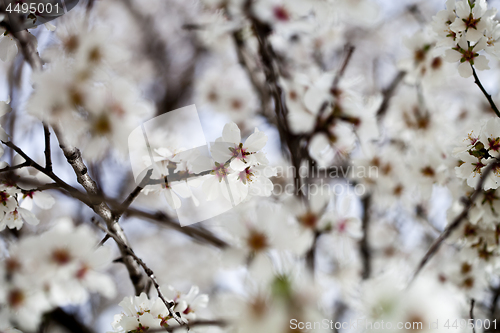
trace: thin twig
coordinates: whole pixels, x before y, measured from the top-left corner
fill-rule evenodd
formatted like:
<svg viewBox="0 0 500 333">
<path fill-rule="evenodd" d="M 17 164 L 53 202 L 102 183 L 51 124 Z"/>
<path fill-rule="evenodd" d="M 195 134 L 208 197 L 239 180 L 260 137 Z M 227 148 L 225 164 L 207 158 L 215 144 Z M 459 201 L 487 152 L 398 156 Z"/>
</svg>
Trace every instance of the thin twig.
<svg viewBox="0 0 500 333">
<path fill-rule="evenodd" d="M 25 167 L 26 167 L 30 166 L 30 162 L 26 162 L 28 161 L 25 162 L 14 166 L 8 166 L 4 168 L 0 169 L 0 173 L 7 172 L 8 172 Z"/>
<path fill-rule="evenodd" d="M 472 70 L 475 81 L 474 81 L 477 86 L 478 84 L 478 86 L 487 99 L 491 107 L 497 116 L 500 117 L 500 112 L 494 102 L 491 96 L 485 89 L 480 81 L 478 76 L 473 65 L 471 65 Z"/>
<path fill-rule="evenodd" d="M 472 321 L 473 322 L 472 327 L 472 333 L 476 333 L 475 327 L 474 312 L 475 300 L 476 299 L 472 298 L 470 304 L 470 318 Z"/>
<path fill-rule="evenodd" d="M 63 310 L 63 309 L 59 307 L 44 315 L 48 323 L 53 322 L 58 324 L 56 325 L 63 327 L 67 329 L 73 333 L 94 333 L 94 330 L 86 326 L 79 320 L 78 320 L 76 316 Z M 41 332 L 48 332 L 48 330 L 44 330 Z M 52 324 L 48 327 L 53 326 Z"/>
<path fill-rule="evenodd" d="M 355 48 L 353 45 L 348 44 L 345 46 L 345 50 L 346 54 L 343 62 L 341 66 L 334 79 L 332 86 L 332 91 L 333 91 L 337 90 L 338 86 L 338 85 L 346 70 L 354 52 Z"/>
<path fill-rule="evenodd" d="M 208 230 L 201 227 L 190 227 L 192 226 L 181 227 L 178 222 L 173 220 L 162 212 L 155 212 L 153 213 L 125 207 L 118 200 L 106 197 L 102 193 L 93 197 L 80 191 L 68 184 L 58 177 L 52 172 L 47 172 L 47 170 L 33 160 L 20 148 L 11 142 L 4 142 L 5 145 L 16 152 L 25 159 L 27 165 L 32 167 L 46 175 L 54 181 L 54 183 L 46 184 L 41 184 L 30 179 L 19 179 L 24 183 L 36 186 L 35 191 L 40 191 L 50 189 L 55 189 L 66 195 L 70 196 L 80 201 L 89 207 L 93 209 L 94 202 L 98 201 L 102 201 L 113 206 L 115 211 L 121 211 L 128 216 L 133 216 L 156 222 L 160 226 L 174 229 L 192 238 L 215 246 L 221 248 L 226 248 L 228 244 L 214 235 Z"/>
<path fill-rule="evenodd" d="M 290 157 L 292 165 L 298 170 L 302 162 L 301 138 L 300 136 L 292 135 L 290 131 L 287 118 L 288 110 L 286 103 L 285 92 L 279 82 L 279 70 L 278 62 L 276 58 L 276 54 L 268 38 L 273 29 L 266 23 L 262 21 L 253 14 L 252 5 L 252 0 L 245 0 L 244 9 L 246 15 L 250 20 L 259 45 L 259 53 L 262 63 L 264 72 L 270 93 L 274 100 L 276 118 L 278 125 L 278 130 L 280 137 L 282 143 L 286 144 Z M 294 179 L 295 194 L 304 198 L 305 192 L 303 194 L 301 185 L 302 181 L 298 172 Z"/>
<path fill-rule="evenodd" d="M 181 325 L 186 324 L 182 318 L 178 314 L 174 313 L 173 308 L 175 304 L 173 301 L 167 301 L 160 288 L 160 286 L 153 272 L 146 264 L 142 259 L 138 257 L 130 246 L 124 242 L 122 238 L 101 225 L 98 220 L 92 217 L 92 222 L 99 228 L 108 235 L 113 238 L 120 247 L 124 249 L 143 269 L 147 275 L 151 280 L 156 290 L 157 290 L 158 296 L 163 302 L 167 308 L 171 316 Z"/>
<path fill-rule="evenodd" d="M 480 179 L 475 190 L 471 195 L 467 201 L 461 213 L 451 222 L 434 242 L 430 247 L 420 262 L 408 285 L 410 285 L 414 281 L 417 276 L 430 259 L 435 255 L 445 239 L 447 239 L 453 231 L 459 227 L 461 222 L 468 216 L 468 213 L 478 195 L 482 192 L 484 183 L 487 177 L 492 170 L 499 165 L 499 161 L 497 160 L 485 167 L 483 171 Z"/>
<path fill-rule="evenodd" d="M 390 100 L 392 97 L 396 89 L 406 74 L 407 73 L 403 71 L 399 71 L 386 89 L 383 90 L 383 100 L 376 114 L 377 118 L 380 119 L 384 116 L 388 109 Z"/>
<path fill-rule="evenodd" d="M 359 243 L 359 249 L 361 256 L 363 265 L 362 278 L 367 280 L 370 276 L 371 272 L 371 254 L 368 242 L 369 233 L 370 213 L 371 199 L 371 195 L 367 194 L 362 200 L 363 209 L 364 209 L 362 222 L 362 226 L 363 234 L 361 239 Z"/>
<path fill-rule="evenodd" d="M 50 172 L 52 172 L 52 164 L 51 153 L 50 130 L 48 126 L 44 123 L 43 126 L 44 130 L 45 148 L 44 152 L 45 158 L 45 169 Z"/>
<path fill-rule="evenodd" d="M 188 330 L 194 327 L 209 326 L 215 326 L 224 327 L 228 326 L 228 323 L 224 321 L 220 320 L 198 320 L 188 324 L 187 325 Z M 150 330 L 148 330 L 148 333 L 169 332 L 173 332 L 179 329 L 185 329 L 187 327 L 182 326 L 172 326 L 170 327 L 165 328 Z"/>
<path fill-rule="evenodd" d="M 149 169 L 148 171 L 140 183 L 128 196 L 121 205 L 121 206 L 118 211 L 115 212 L 116 216 L 116 218 L 120 218 L 124 211 L 128 209 L 134 200 L 135 200 L 142 190 L 148 183 L 153 172 L 153 169 Z"/>
<path fill-rule="evenodd" d="M 306 262 L 307 266 L 314 277 L 315 266 L 315 262 L 317 246 L 318 240 L 320 237 L 322 233 L 318 231 L 315 231 L 314 236 L 313 242 L 310 248 L 306 254 Z"/>
<path fill-rule="evenodd" d="M 167 227 L 181 232 L 195 239 L 201 240 L 205 242 L 213 245 L 220 248 L 225 248 L 229 246 L 226 242 L 220 239 L 214 235 L 204 228 L 200 227 L 189 227 L 191 226 L 182 227 L 176 222 L 169 218 L 165 213 L 161 212 L 148 212 L 132 208 L 128 208 L 124 213 L 125 215 L 138 217 L 153 221 L 164 227 Z"/>
<path fill-rule="evenodd" d="M 492 300 L 490 307 L 490 317 L 493 318 L 494 318 L 496 312 L 498 300 L 500 296 L 500 286 L 496 286 L 498 287 L 492 288 L 493 295 Z"/>
</svg>

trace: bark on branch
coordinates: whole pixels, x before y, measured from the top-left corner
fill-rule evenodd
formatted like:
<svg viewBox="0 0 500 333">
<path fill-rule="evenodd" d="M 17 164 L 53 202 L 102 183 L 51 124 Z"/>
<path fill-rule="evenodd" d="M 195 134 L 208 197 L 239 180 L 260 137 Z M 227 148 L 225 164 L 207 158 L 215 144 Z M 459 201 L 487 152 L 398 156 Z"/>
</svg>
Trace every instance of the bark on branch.
<svg viewBox="0 0 500 333">
<path fill-rule="evenodd" d="M 96 214 L 100 216 L 105 222 L 109 231 L 116 235 L 121 239 L 122 243 L 117 243 L 123 258 L 123 262 L 127 268 L 131 280 L 134 286 L 137 295 L 146 290 L 147 285 L 145 277 L 142 273 L 138 264 L 123 245 L 129 245 L 126 235 L 118 222 L 119 216 L 115 215 L 107 204 L 103 201 L 101 192 L 96 183 L 91 177 L 85 164 L 82 158 L 81 153 L 78 148 L 69 145 L 65 143 L 62 133 L 54 127 L 54 131 L 59 142 L 60 147 L 64 154 L 68 163 L 72 166 L 78 182 L 81 184 L 89 196 L 92 208 Z"/>
</svg>

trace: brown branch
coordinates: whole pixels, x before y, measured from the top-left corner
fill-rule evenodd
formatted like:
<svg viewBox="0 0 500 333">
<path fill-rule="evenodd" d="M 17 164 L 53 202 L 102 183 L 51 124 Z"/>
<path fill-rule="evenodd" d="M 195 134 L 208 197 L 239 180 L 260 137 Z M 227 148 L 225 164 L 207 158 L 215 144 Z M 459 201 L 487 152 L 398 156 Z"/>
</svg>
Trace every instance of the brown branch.
<svg viewBox="0 0 500 333">
<path fill-rule="evenodd" d="M 87 194 L 82 192 L 68 184 L 52 173 L 47 172 L 43 167 L 34 161 L 18 147 L 11 142 L 3 143 L 15 151 L 25 159 L 28 165 L 43 173 L 52 179 L 55 183 L 45 184 L 41 184 L 29 179 L 21 179 L 24 183 L 36 186 L 35 190 L 40 191 L 50 189 L 55 189 L 66 195 L 70 196 L 80 201 L 92 209 L 94 204 L 98 200 L 105 202 L 113 206 L 115 211 L 119 211 L 128 216 L 133 216 L 152 221 L 163 227 L 171 228 L 201 242 L 215 246 L 220 248 L 224 248 L 230 246 L 228 244 L 214 235 L 207 229 L 200 227 L 190 227 L 192 226 L 181 227 L 179 223 L 162 212 L 148 212 L 123 206 L 118 200 L 106 197 L 101 194 L 91 197 Z"/>
<path fill-rule="evenodd" d="M 193 322 L 186 325 L 187 326 L 188 330 L 194 327 L 209 326 L 215 326 L 224 327 L 228 326 L 228 323 L 224 321 L 220 320 L 198 320 Z M 187 327 L 180 326 L 171 326 L 173 327 L 162 328 L 160 329 L 148 330 L 148 333 L 169 332 L 173 332 L 179 329 L 185 329 Z"/>
<path fill-rule="evenodd" d="M 45 157 L 45 168 L 48 172 L 52 172 L 51 148 L 50 137 L 50 131 L 49 127 L 45 124 L 43 124 L 44 131 L 45 147 L 44 153 Z"/>
<path fill-rule="evenodd" d="M 472 318 L 473 323 L 472 328 L 472 333 L 476 333 L 475 325 L 474 314 L 475 299 L 473 298 L 472 297 L 470 304 L 470 311 L 469 316 L 471 320 Z"/>
<path fill-rule="evenodd" d="M 115 211 L 116 218 L 119 219 L 123 213 L 125 211 L 129 208 L 133 201 L 135 200 L 142 190 L 148 183 L 153 172 L 153 169 L 150 169 L 146 174 L 140 183 L 128 196 L 121 205 L 118 210 Z"/>
<path fill-rule="evenodd" d="M 189 236 L 194 239 L 200 240 L 213 245 L 220 248 L 225 248 L 229 246 L 226 242 L 220 239 L 204 228 L 200 227 L 190 227 L 192 226 L 181 227 L 178 222 L 171 220 L 167 215 L 162 212 L 155 212 L 153 213 L 131 208 L 128 208 L 124 213 L 125 215 L 139 217 L 145 219 L 150 220 L 156 223 L 161 226 L 170 228 L 181 232 Z"/>
<path fill-rule="evenodd" d="M 73 333 L 94 333 L 94 331 L 85 325 L 77 319 L 74 315 L 67 312 L 60 308 L 56 308 L 43 316 L 47 318 L 47 322 L 53 322 L 58 324 L 58 325 L 67 329 Z M 48 330 L 42 330 L 42 332 L 48 332 Z"/>
<path fill-rule="evenodd" d="M 0 173 L 7 172 L 8 172 L 19 169 L 30 166 L 30 162 L 26 162 L 13 166 L 8 166 L 4 168 L 0 169 Z"/>
<path fill-rule="evenodd" d="M 475 81 L 474 82 L 480 89 L 488 101 L 492 109 L 499 118 L 500 116 L 500 112 L 493 100 L 490 94 L 486 91 L 478 77 L 476 72 L 474 66 L 471 65 L 472 70 Z"/>
<path fill-rule="evenodd" d="M 83 186 L 91 201 L 91 207 L 106 223 L 109 230 L 118 235 L 124 244 L 128 245 L 128 240 L 115 215 L 104 200 L 101 199 L 103 196 L 95 181 L 90 176 L 87 168 L 82 158 L 81 153 L 78 148 L 67 145 L 64 141 L 63 136 L 57 128 L 53 128 L 56 136 L 59 141 L 59 145 L 64 154 L 68 163 L 72 166 L 78 182 Z M 137 296 L 146 289 L 146 282 L 137 264 L 133 258 L 127 254 L 127 252 L 123 246 L 119 246 L 121 252 L 124 260 L 123 261 L 129 273 L 130 278 L 134 286 Z"/>
<path fill-rule="evenodd" d="M 406 74 L 407 73 L 403 71 L 399 71 L 394 78 L 390 84 L 387 88 L 383 90 L 382 95 L 383 93 L 383 100 L 376 114 L 377 118 L 379 119 L 383 118 L 388 109 L 390 100 L 392 97 L 396 89 L 403 79 Z"/>
<path fill-rule="evenodd" d="M 149 58 L 159 74 L 157 78 L 161 82 L 156 86 L 164 86 L 162 93 L 156 100 L 156 115 L 160 115 L 178 108 L 183 99 L 187 97 L 193 82 L 197 62 L 197 58 L 203 54 L 204 50 L 197 42 L 194 37 L 190 36 L 192 40 L 193 52 L 192 60 L 187 64 L 182 73 L 172 73 L 173 70 L 179 70 L 179 66 L 173 67 L 171 57 L 168 51 L 168 44 L 161 36 L 154 23 L 154 18 L 143 11 L 134 1 L 127 0 L 120 1 L 129 12 L 131 16 L 135 21 L 139 29 L 143 36 L 141 39 L 144 55 Z M 169 4 L 169 12 L 176 8 Z"/>
<path fill-rule="evenodd" d="M 87 168 L 81 157 L 81 153 L 76 147 L 72 147 L 64 143 L 62 135 L 54 127 L 54 131 L 59 141 L 62 150 L 68 162 L 73 168 L 78 182 L 83 186 L 87 193 L 87 196 L 66 183 L 51 171 L 42 167 L 26 155 L 21 149 L 10 142 L 5 144 L 22 156 L 25 160 L 30 162 L 30 166 L 47 175 L 54 180 L 56 184 L 73 196 L 92 208 L 106 223 L 110 232 L 112 232 L 118 236 L 124 245 L 128 246 L 128 241 L 117 219 L 105 201 L 102 200 L 103 196 L 96 183 L 90 176 Z M 17 40 L 24 56 L 26 60 L 31 66 L 34 71 L 41 71 L 43 63 L 36 49 L 36 43 L 29 39 L 30 34 L 26 31 L 12 33 Z M 127 254 L 126 247 L 119 246 L 137 295 L 139 295 L 145 289 L 147 285 L 138 265 L 134 258 Z M 192 231 L 189 229 L 184 229 L 175 224 L 176 229 L 200 239 L 207 237 L 212 242 L 219 245 L 226 244 L 209 233 L 204 231 Z M 128 0 L 123 2 L 129 4 L 132 3 Z M 170 224 L 174 225 L 173 221 L 168 221 Z M 161 222 L 167 223 L 166 219 Z"/>
<path fill-rule="evenodd" d="M 234 31 L 232 35 L 239 63 L 246 73 L 255 91 L 258 95 L 260 99 L 261 103 L 261 110 L 260 114 L 264 116 L 271 124 L 278 125 L 275 118 L 272 117 L 268 112 L 270 97 L 268 93 L 263 84 L 259 81 L 257 77 L 251 69 L 244 52 L 245 47 L 245 43 L 242 37 L 243 30 Z"/>
<path fill-rule="evenodd" d="M 498 300 L 500 296 L 500 286 L 496 286 L 498 287 L 491 288 L 493 293 L 492 297 L 492 301 L 490 307 L 490 318 L 494 318 L 496 312 Z"/>
<path fill-rule="evenodd" d="M 416 270 L 411 279 L 409 285 L 413 282 L 417 276 L 430 259 L 435 255 L 444 241 L 444 240 L 448 238 L 452 232 L 458 228 L 463 220 L 468 216 L 468 213 L 477 197 L 483 190 L 483 185 L 486 179 L 489 174 L 494 168 L 499 166 L 499 162 L 500 161 L 496 160 L 489 164 L 482 172 L 481 178 L 477 185 L 475 190 L 470 196 L 467 201 L 461 213 L 451 222 L 434 242 L 430 247 L 420 262 Z"/>
<path fill-rule="evenodd" d="M 244 7 L 245 14 L 250 20 L 259 45 L 259 54 L 262 62 L 267 84 L 274 101 L 275 111 L 282 148 L 286 145 L 292 165 L 298 170 L 302 161 L 301 136 L 294 135 L 290 132 L 287 119 L 288 110 L 286 104 L 285 93 L 279 82 L 279 71 L 278 62 L 273 48 L 268 38 L 273 29 L 267 23 L 263 22 L 253 14 L 252 8 L 252 0 L 246 0 Z M 298 172 L 294 180 L 295 194 L 299 196 L 304 196 L 301 190 L 301 178 Z"/>
<path fill-rule="evenodd" d="M 318 239 L 319 239 L 321 235 L 321 231 L 315 231 L 314 235 L 313 244 L 312 244 L 310 249 L 307 251 L 306 256 L 306 262 L 307 266 L 312 274 L 314 275 L 315 267 L 315 262 Z"/>
<path fill-rule="evenodd" d="M 371 276 L 371 257 L 369 245 L 368 240 L 369 234 L 370 212 L 370 208 L 372 199 L 370 193 L 362 199 L 362 203 L 364 212 L 363 214 L 362 225 L 363 234 L 361 239 L 359 243 L 359 248 L 362 260 L 363 265 L 362 278 L 367 279 Z"/>
<path fill-rule="evenodd" d="M 355 47 L 349 44 L 345 45 L 345 50 L 346 54 L 343 62 L 339 70 L 335 76 L 332 86 L 332 91 L 336 91 L 338 89 L 338 85 L 340 81 L 343 76 L 352 57 Z"/>
<path fill-rule="evenodd" d="M 109 236 L 113 238 L 119 246 L 119 247 L 124 249 L 135 261 L 138 264 L 142 267 L 144 271 L 151 280 L 156 290 L 157 290 L 158 296 L 164 303 L 168 310 L 170 315 L 181 325 L 187 324 L 183 320 L 178 314 L 174 313 L 173 308 L 175 304 L 173 301 L 167 301 L 161 290 L 158 282 L 155 276 L 153 271 L 149 268 L 143 260 L 137 256 L 131 247 L 123 241 L 122 237 L 121 237 L 102 226 L 95 218 L 92 218 L 92 222 L 99 228 Z"/>
</svg>

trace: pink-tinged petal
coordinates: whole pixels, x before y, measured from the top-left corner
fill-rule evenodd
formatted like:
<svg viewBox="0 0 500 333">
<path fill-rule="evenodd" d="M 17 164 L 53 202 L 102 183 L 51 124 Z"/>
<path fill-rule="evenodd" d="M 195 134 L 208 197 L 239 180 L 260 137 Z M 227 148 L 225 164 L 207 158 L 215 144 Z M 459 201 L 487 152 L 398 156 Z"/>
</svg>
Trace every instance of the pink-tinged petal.
<svg viewBox="0 0 500 333">
<path fill-rule="evenodd" d="M 24 221 L 31 225 L 38 225 L 40 221 L 39 220 L 32 212 L 26 209 L 19 207 L 18 206 L 18 211 Z"/>
<path fill-rule="evenodd" d="M 479 57 L 474 58 L 474 65 L 476 69 L 481 70 L 486 70 L 491 68 L 488 65 L 488 59 L 483 55 L 477 56 Z"/>
<path fill-rule="evenodd" d="M 161 323 L 161 319 L 153 317 L 153 315 L 149 313 L 145 313 L 139 317 L 140 321 L 143 326 L 148 328 L 151 330 L 158 329 L 156 328 L 161 328 L 160 323 Z"/>
<path fill-rule="evenodd" d="M 249 166 L 240 159 L 233 159 L 230 164 L 230 166 L 233 170 L 238 171 L 242 171 L 247 167 Z"/>
<path fill-rule="evenodd" d="M 445 51 L 445 55 L 444 59 L 448 62 L 455 62 L 459 61 L 462 57 L 462 54 L 455 50 L 449 49 Z"/>
<path fill-rule="evenodd" d="M 35 192 L 33 196 L 33 200 L 35 204 L 39 207 L 43 209 L 50 209 L 55 203 L 55 199 L 49 194 L 42 192 Z"/>
<path fill-rule="evenodd" d="M 256 152 L 262 149 L 266 144 L 268 139 L 265 133 L 260 131 L 259 132 L 256 128 L 256 132 L 249 136 L 247 140 L 245 141 L 244 148 L 246 148 L 248 152 Z"/>
<path fill-rule="evenodd" d="M 196 299 L 192 302 L 191 307 L 195 310 L 197 310 L 202 308 L 206 308 L 208 304 L 209 300 L 209 296 L 205 294 L 202 294 L 195 298 Z"/>
<path fill-rule="evenodd" d="M 461 76 L 465 78 L 471 77 L 473 73 L 472 70 L 470 63 L 466 61 L 466 62 L 461 63 L 458 67 L 458 71 Z"/>
<path fill-rule="evenodd" d="M 229 123 L 224 126 L 222 137 L 225 142 L 229 142 L 233 143 L 238 144 L 241 142 L 241 135 L 240 130 L 237 125 L 233 122 L 234 123 Z"/>
<path fill-rule="evenodd" d="M 228 161 L 232 156 L 232 152 L 231 152 L 230 148 L 234 148 L 235 144 L 231 142 L 214 142 L 216 143 L 211 143 L 210 150 L 212 156 L 214 160 L 220 163 L 224 163 Z"/>
</svg>

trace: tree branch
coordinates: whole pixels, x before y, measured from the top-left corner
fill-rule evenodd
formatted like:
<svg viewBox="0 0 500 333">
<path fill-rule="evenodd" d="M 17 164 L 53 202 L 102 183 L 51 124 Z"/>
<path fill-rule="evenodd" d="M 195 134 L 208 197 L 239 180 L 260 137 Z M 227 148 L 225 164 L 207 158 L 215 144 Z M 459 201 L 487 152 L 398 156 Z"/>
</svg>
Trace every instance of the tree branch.
<svg viewBox="0 0 500 333">
<path fill-rule="evenodd" d="M 122 248 L 140 265 L 151 280 L 156 290 L 157 290 L 158 296 L 163 302 L 167 308 L 171 316 L 181 325 L 187 324 L 183 320 L 178 314 L 174 313 L 173 308 L 175 304 L 173 301 L 167 301 L 161 290 L 158 282 L 155 276 L 153 271 L 148 267 L 142 259 L 137 256 L 133 250 L 129 245 L 125 243 L 121 237 L 102 226 L 94 217 L 92 220 L 94 224 L 98 227 L 108 235 L 114 239 L 121 249 Z"/>
<path fill-rule="evenodd" d="M 472 318 L 473 324 L 472 329 L 472 333 L 476 333 L 475 325 L 474 314 L 475 299 L 473 298 L 472 297 L 470 304 L 470 311 L 469 316 L 471 320 Z"/>
<path fill-rule="evenodd" d="M 91 197 L 68 184 L 58 177 L 53 172 L 49 172 L 43 167 L 30 158 L 23 150 L 11 142 L 2 142 L 7 146 L 24 158 L 27 161 L 22 165 L 30 166 L 43 173 L 53 180 L 55 183 L 47 184 L 36 183 L 29 179 L 22 179 L 24 183 L 32 184 L 37 187 L 35 190 L 55 189 L 66 195 L 70 196 L 80 201 L 92 209 L 95 202 L 99 200 L 107 203 L 113 205 L 115 211 L 122 211 L 125 215 L 138 217 L 153 221 L 163 227 L 167 227 L 173 229 L 187 235 L 194 239 L 213 245 L 220 248 L 226 248 L 228 244 L 214 235 L 208 230 L 201 227 L 190 227 L 192 226 L 181 227 L 178 222 L 174 221 L 162 212 L 151 213 L 127 207 L 121 206 L 124 205 L 117 200 L 103 196 L 102 193 Z"/>
<path fill-rule="evenodd" d="M 44 152 L 45 158 L 45 168 L 48 172 L 52 172 L 52 167 L 50 139 L 50 131 L 48 126 L 44 123 L 43 126 L 44 130 L 45 148 Z"/>
<path fill-rule="evenodd" d="M 468 213 L 478 195 L 482 192 L 484 183 L 486 179 L 489 174 L 494 168 L 499 166 L 499 159 L 487 165 L 482 172 L 481 178 L 478 183 L 476 188 L 467 201 L 462 211 L 445 229 L 441 234 L 434 242 L 430 247 L 420 262 L 414 274 L 409 283 L 410 284 L 414 281 L 417 276 L 430 259 L 435 255 L 445 239 L 449 237 L 451 233 L 459 227 L 461 222 L 468 216 Z"/>
<path fill-rule="evenodd" d="M 399 71 L 394 78 L 390 84 L 387 88 L 383 90 L 382 95 L 383 93 L 383 100 L 376 114 L 377 118 L 379 119 L 383 118 L 388 109 L 390 100 L 392 97 L 396 89 L 406 74 L 407 73 L 403 71 Z"/>
<path fill-rule="evenodd" d="M 335 76 L 332 86 L 332 91 L 333 91 L 337 90 L 338 86 L 339 83 L 345 72 L 354 52 L 355 48 L 353 45 L 348 44 L 345 46 L 346 54 L 346 55 L 342 64 L 339 70 Z"/>
<path fill-rule="evenodd" d="M 147 185 L 153 172 L 153 169 L 149 169 L 148 171 L 140 183 L 128 196 L 121 205 L 121 206 L 115 213 L 117 219 L 119 219 L 125 210 L 127 210 L 140 193 L 145 186 Z"/>
<path fill-rule="evenodd" d="M 369 194 L 362 199 L 362 203 L 364 212 L 363 213 L 362 226 L 363 234 L 361 239 L 359 243 L 359 248 L 362 260 L 363 265 L 362 278 L 367 280 L 370 276 L 371 272 L 371 254 L 368 242 L 369 233 L 370 213 L 371 199 L 371 195 Z"/>
<path fill-rule="evenodd" d="M 209 326 L 215 326 L 224 327 L 228 326 L 228 323 L 224 321 L 220 320 L 198 320 L 191 323 L 187 324 L 187 328 L 190 329 L 194 327 Z M 180 329 L 182 329 L 186 328 L 182 326 L 175 326 L 173 327 L 169 327 L 160 329 L 148 330 L 148 333 L 169 332 L 173 332 Z"/>
<path fill-rule="evenodd" d="M 120 237 L 122 243 L 128 245 L 128 241 L 122 228 L 118 223 L 118 220 L 109 207 L 101 198 L 103 197 L 100 190 L 95 182 L 88 173 L 88 170 L 81 156 L 79 149 L 66 144 L 62 135 L 58 129 L 54 127 L 54 131 L 59 141 L 59 144 L 66 158 L 68 163 L 72 166 L 78 182 L 83 186 L 89 196 L 91 203 L 91 207 L 106 223 L 108 229 Z M 119 244 L 119 247 L 123 257 L 123 261 L 129 273 L 130 278 L 134 286 L 136 294 L 139 295 L 146 287 L 146 282 L 143 275 L 134 259 L 129 255 L 124 247 Z"/>
<path fill-rule="evenodd" d="M 478 76 L 473 65 L 471 65 L 472 70 L 475 81 L 474 82 L 480 89 L 484 95 L 487 99 L 491 107 L 497 116 L 500 117 L 500 112 L 494 102 L 491 96 L 485 89 L 480 81 Z"/>
</svg>

